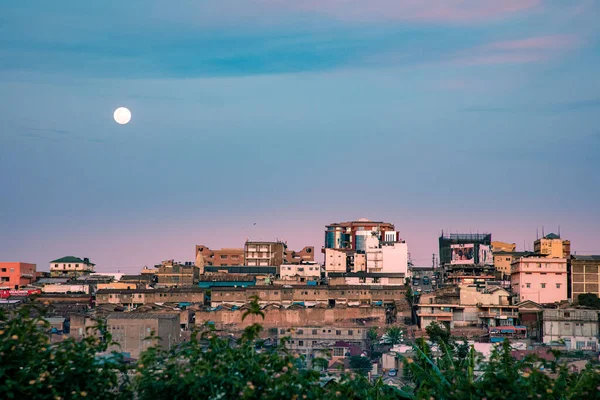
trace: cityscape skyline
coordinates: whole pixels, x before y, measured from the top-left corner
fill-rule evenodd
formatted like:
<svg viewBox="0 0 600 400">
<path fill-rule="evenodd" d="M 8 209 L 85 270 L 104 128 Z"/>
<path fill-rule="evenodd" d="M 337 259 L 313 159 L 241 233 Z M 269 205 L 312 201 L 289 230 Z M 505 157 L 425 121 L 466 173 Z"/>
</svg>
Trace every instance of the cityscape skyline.
<svg viewBox="0 0 600 400">
<path fill-rule="evenodd" d="M 440 230 L 492 232 L 494 239 L 532 246 L 536 227 L 545 226 L 547 234 L 560 228 L 577 253 L 599 253 L 600 133 L 598 129 L 600 50 L 600 3 L 592 1 L 401 1 L 339 2 L 243 1 L 235 0 L 194 2 L 173 7 L 161 1 L 92 3 L 69 0 L 57 4 L 41 1 L 0 4 L 0 85 L 0 253 L 2 259 L 35 263 L 45 270 L 50 260 L 69 255 L 91 258 L 101 270 L 133 271 L 169 258 L 193 260 L 192 248 L 200 242 L 215 248 L 241 246 L 245 237 L 287 240 L 292 248 L 323 245 L 323 226 L 334 221 L 365 217 L 393 222 L 407 243 L 415 264 L 430 265 Z M 112 115 L 119 106 L 131 109 L 131 122 L 118 125 Z"/>
</svg>

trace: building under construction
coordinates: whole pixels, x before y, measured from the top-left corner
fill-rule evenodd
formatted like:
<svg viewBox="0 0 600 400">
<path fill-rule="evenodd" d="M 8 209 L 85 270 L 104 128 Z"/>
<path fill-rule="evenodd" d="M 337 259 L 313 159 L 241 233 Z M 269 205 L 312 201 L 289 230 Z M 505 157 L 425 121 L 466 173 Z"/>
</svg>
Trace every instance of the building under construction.
<svg viewBox="0 0 600 400">
<path fill-rule="evenodd" d="M 494 271 L 492 249 L 492 235 L 489 233 L 456 233 L 444 234 L 443 232 L 439 239 L 439 247 L 440 265 L 442 269 L 445 282 L 453 284 L 469 284 L 484 285 L 486 281 L 494 280 Z"/>
</svg>

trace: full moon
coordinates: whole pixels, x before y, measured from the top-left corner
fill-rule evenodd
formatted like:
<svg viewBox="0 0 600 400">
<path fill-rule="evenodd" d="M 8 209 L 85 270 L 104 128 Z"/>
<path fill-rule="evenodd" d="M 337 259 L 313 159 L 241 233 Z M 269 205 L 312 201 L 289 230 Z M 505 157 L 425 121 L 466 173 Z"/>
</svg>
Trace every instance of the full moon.
<svg viewBox="0 0 600 400">
<path fill-rule="evenodd" d="M 125 107 L 118 107 L 114 112 L 114 120 L 119 124 L 123 125 L 128 123 L 131 119 L 131 114 L 130 110 Z"/>
</svg>

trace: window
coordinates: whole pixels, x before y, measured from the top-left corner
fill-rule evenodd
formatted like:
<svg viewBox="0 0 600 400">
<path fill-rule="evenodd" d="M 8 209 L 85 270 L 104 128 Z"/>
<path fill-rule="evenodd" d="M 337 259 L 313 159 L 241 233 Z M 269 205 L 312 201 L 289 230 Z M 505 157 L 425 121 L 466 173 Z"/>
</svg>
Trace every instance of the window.
<svg viewBox="0 0 600 400">
<path fill-rule="evenodd" d="M 299 334 L 303 334 L 303 329 L 298 329 L 297 333 Z"/>
<path fill-rule="evenodd" d="M 570 316 L 570 312 L 564 312 L 564 316 L 565 318 L 569 318 Z"/>
<path fill-rule="evenodd" d="M 280 334 L 285 334 L 285 329 L 280 329 Z"/>
<path fill-rule="evenodd" d="M 545 288 L 546 287 L 546 283 L 541 283 L 541 288 Z"/>
<path fill-rule="evenodd" d="M 232 254 L 231 259 L 236 260 L 237 260 L 239 259 L 239 255 L 233 255 Z"/>
<path fill-rule="evenodd" d="M 220 259 L 227 259 L 227 255 L 220 255 Z"/>
<path fill-rule="evenodd" d="M 317 341 L 312 341 L 312 345 L 313 347 L 317 345 Z"/>
<path fill-rule="evenodd" d="M 526 287 L 529 288 L 531 287 L 531 283 L 526 283 Z"/>
<path fill-rule="evenodd" d="M 561 284 L 559 283 L 557 283 L 556 286 L 557 289 L 560 289 L 561 288 Z"/>
<path fill-rule="evenodd" d="M 341 335 L 341 330 L 336 330 L 336 335 L 339 336 Z"/>
<path fill-rule="evenodd" d="M 318 334 L 317 331 L 318 333 L 317 329 L 313 329 L 312 331 L 312 335 L 317 335 Z"/>
<path fill-rule="evenodd" d="M 576 344 L 576 348 L 577 350 L 581 350 L 584 346 L 585 348 L 585 341 L 577 341 Z"/>
<path fill-rule="evenodd" d="M 299 346 L 302 347 L 304 346 L 304 342 L 303 340 L 299 340 L 298 343 Z"/>
<path fill-rule="evenodd" d="M 353 330 L 348 330 L 348 335 L 351 336 L 353 335 Z"/>
<path fill-rule="evenodd" d="M 344 355 L 344 348 L 340 348 L 336 347 L 334 350 L 333 355 L 336 357 L 343 357 Z"/>
</svg>

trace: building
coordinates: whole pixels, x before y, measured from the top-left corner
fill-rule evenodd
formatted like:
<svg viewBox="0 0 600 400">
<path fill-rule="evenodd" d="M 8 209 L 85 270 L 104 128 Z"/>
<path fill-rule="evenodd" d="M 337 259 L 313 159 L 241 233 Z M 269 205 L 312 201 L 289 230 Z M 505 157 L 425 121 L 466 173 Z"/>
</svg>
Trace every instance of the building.
<svg viewBox="0 0 600 400">
<path fill-rule="evenodd" d="M 364 245 L 362 241 L 365 236 L 363 232 L 377 232 L 378 235 L 385 237 L 385 232 L 395 230 L 394 225 L 390 223 L 379 221 L 371 221 L 365 218 L 362 218 L 356 221 L 352 221 L 335 223 L 326 226 L 325 233 L 325 244 L 324 249 L 339 249 L 354 252 L 358 250 L 364 250 Z"/>
<path fill-rule="evenodd" d="M 36 278 L 36 264 L 17 262 L 0 262 L 0 287 L 6 287 L 12 289 L 17 289 L 23 286 L 27 286 L 33 283 Z"/>
<path fill-rule="evenodd" d="M 298 251 L 288 250 L 286 245 L 286 249 L 284 252 L 284 262 L 288 264 L 299 264 L 305 262 L 314 262 L 314 246 L 305 246 L 302 250 Z"/>
<path fill-rule="evenodd" d="M 245 265 L 244 252 L 244 248 L 225 248 L 213 250 L 204 245 L 196 245 L 196 255 L 201 254 L 204 260 L 205 266 L 238 266 Z"/>
<path fill-rule="evenodd" d="M 232 274 L 208 274 L 204 275 L 201 275 L 199 279 L 198 286 L 201 288 L 222 287 L 243 287 L 252 286 L 256 285 L 256 276 L 252 275 Z"/>
<path fill-rule="evenodd" d="M 343 273 L 347 272 L 348 268 L 348 260 L 346 251 L 342 249 L 325 248 L 325 268 L 327 275 L 331 272 L 339 272 Z M 366 258 L 365 261 L 365 267 L 366 265 Z"/>
<path fill-rule="evenodd" d="M 563 258 L 525 257 L 521 257 L 518 259 L 514 260 L 511 266 L 511 286 L 513 294 L 517 297 L 518 302 L 529 300 L 541 304 L 546 304 L 558 302 L 568 299 L 567 294 L 567 260 Z"/>
<path fill-rule="evenodd" d="M 559 235 L 553 233 L 549 233 L 551 234 L 546 235 L 539 239 L 534 242 L 534 252 L 538 255 L 545 256 L 549 258 L 563 258 L 568 259 L 571 253 L 570 248 L 570 240 L 562 240 Z"/>
<path fill-rule="evenodd" d="M 475 276 L 494 276 L 494 270 L 491 240 L 492 235 L 488 233 L 464 234 L 460 233 L 452 234 L 444 234 L 443 232 L 439 239 L 439 250 L 440 264 L 444 271 L 444 280 L 456 281 L 458 277 L 465 275 L 470 277 Z"/>
<path fill-rule="evenodd" d="M 45 293 L 79 293 L 90 294 L 90 285 L 82 284 L 49 284 L 42 287 L 42 292 Z"/>
<path fill-rule="evenodd" d="M 335 272 L 330 272 L 328 275 L 328 283 L 330 286 L 343 285 L 371 285 L 394 286 L 400 286 L 405 284 L 406 277 L 404 273 L 382 273 L 360 272 L 349 272 L 345 273 Z"/>
<path fill-rule="evenodd" d="M 363 327 L 340 327 L 327 325 L 329 326 L 311 326 L 293 327 L 292 329 L 278 328 L 278 338 L 287 337 L 289 340 L 286 346 L 291 351 L 304 355 L 308 363 L 315 358 L 321 357 L 330 359 L 335 358 L 342 358 L 346 357 L 346 352 L 349 345 L 358 347 L 361 351 L 365 351 L 368 347 L 367 333 L 369 328 Z M 343 342 L 347 345 L 338 345 Z"/>
<path fill-rule="evenodd" d="M 494 253 L 503 251 L 504 252 L 515 252 L 516 250 L 516 244 L 514 243 L 509 243 L 498 241 L 493 241 L 491 242 L 492 250 Z"/>
<path fill-rule="evenodd" d="M 96 265 L 90 262 L 89 258 L 82 258 L 71 256 L 67 256 L 62 258 L 54 260 L 50 262 L 50 272 L 52 277 L 66 277 L 75 278 L 83 275 L 87 275 L 93 273 Z"/>
<path fill-rule="evenodd" d="M 176 304 L 181 303 L 186 303 L 204 304 L 205 296 L 205 290 L 198 287 L 185 287 L 183 288 L 143 289 L 132 289 L 128 290 L 118 289 L 106 289 L 98 290 L 96 294 L 96 305 L 109 304 L 121 307 L 128 310 L 132 310 L 144 305 L 149 304 L 172 303 Z"/>
<path fill-rule="evenodd" d="M 316 282 L 320 280 L 321 276 L 321 268 L 320 264 L 313 262 L 309 262 L 301 264 L 285 264 L 281 265 L 279 275 L 281 280 L 284 282 L 289 280 L 301 284 L 305 284 L 308 282 Z"/>
<path fill-rule="evenodd" d="M 184 264 L 177 263 L 172 260 L 167 260 L 162 262 L 158 269 L 157 278 L 159 286 L 167 287 L 178 286 L 191 286 L 197 284 L 201 269 L 189 261 Z"/>
<path fill-rule="evenodd" d="M 158 344 L 162 349 L 169 350 L 174 346 L 181 342 L 180 315 L 173 313 L 110 313 L 107 318 L 107 329 L 112 335 L 112 339 L 120 345 L 115 347 L 113 350 L 130 354 L 131 358 L 137 359 L 143 351 L 154 345 Z M 154 339 L 150 338 L 152 334 L 156 335 Z"/>
<path fill-rule="evenodd" d="M 563 341 L 567 350 L 583 350 L 598 351 L 598 311 L 572 308 L 566 308 L 564 309 L 545 309 L 543 312 L 543 342 L 548 344 L 554 342 Z"/>
<path fill-rule="evenodd" d="M 573 301 L 577 302 L 580 294 L 590 293 L 595 294 L 600 298 L 600 255 L 572 255 L 569 260 L 569 296 Z"/>
<path fill-rule="evenodd" d="M 251 241 L 246 241 L 244 248 L 244 257 L 248 266 L 281 266 L 284 262 L 284 255 L 286 248 L 285 243 L 279 241 L 275 242 Z"/>
<path fill-rule="evenodd" d="M 495 269 L 499 279 L 510 279 L 512 262 L 516 259 L 533 255 L 533 253 L 529 252 L 522 252 L 499 250 L 494 250 L 493 255 L 493 261 Z"/>
<path fill-rule="evenodd" d="M 518 317 L 518 307 L 511 304 L 511 296 L 509 292 L 499 287 L 495 287 L 485 290 L 479 289 L 473 286 L 456 286 L 440 289 L 428 294 L 422 294 L 417 307 L 417 314 L 419 325 L 423 330 L 433 322 L 441 323 L 450 328 L 486 326 L 490 327 L 501 326 L 512 326 L 517 325 Z"/>
</svg>

